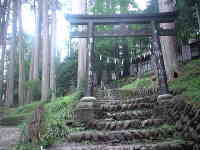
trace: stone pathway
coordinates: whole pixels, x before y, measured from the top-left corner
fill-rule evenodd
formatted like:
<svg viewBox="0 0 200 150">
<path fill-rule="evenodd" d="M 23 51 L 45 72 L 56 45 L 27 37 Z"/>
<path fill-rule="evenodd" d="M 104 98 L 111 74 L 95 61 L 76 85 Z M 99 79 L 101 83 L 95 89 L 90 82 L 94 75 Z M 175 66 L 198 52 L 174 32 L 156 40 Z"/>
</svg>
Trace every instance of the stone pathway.
<svg viewBox="0 0 200 150">
<path fill-rule="evenodd" d="M 8 150 L 12 148 L 14 146 L 15 146 L 20 137 L 20 132 L 19 128 L 14 127 L 0 126 L 0 150 Z M 2 113 L 0 113 L 0 118 L 1 120 L 4 116 L 4 114 Z"/>
<path fill-rule="evenodd" d="M 20 137 L 20 130 L 18 128 L 12 127 L 1 127 L 0 125 L 0 150 L 9 150 L 7 149 L 11 148 L 16 145 L 16 144 Z"/>
</svg>

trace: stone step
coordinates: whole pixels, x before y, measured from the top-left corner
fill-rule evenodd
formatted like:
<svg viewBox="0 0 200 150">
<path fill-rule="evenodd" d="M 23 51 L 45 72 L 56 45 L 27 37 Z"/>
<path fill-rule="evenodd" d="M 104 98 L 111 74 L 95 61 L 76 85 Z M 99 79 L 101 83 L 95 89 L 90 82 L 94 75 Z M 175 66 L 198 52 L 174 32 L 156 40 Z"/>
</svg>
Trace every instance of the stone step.
<svg viewBox="0 0 200 150">
<path fill-rule="evenodd" d="M 171 140 L 163 141 L 156 141 L 152 143 L 144 143 L 126 144 L 99 144 L 95 145 L 89 144 L 68 143 L 65 143 L 61 145 L 56 145 L 52 147 L 49 149 L 47 150 L 189 150 L 193 148 L 192 142 L 186 142 L 181 140 L 177 140 L 169 139 Z"/>
<path fill-rule="evenodd" d="M 126 104 L 134 104 L 145 103 L 149 103 L 154 104 L 158 101 L 157 100 L 155 97 L 147 96 L 149 97 L 140 98 L 128 99 L 126 100 L 117 98 L 117 99 L 102 98 L 98 99 L 96 103 L 105 103 L 109 102 L 107 103 L 111 105 Z"/>
<path fill-rule="evenodd" d="M 157 101 L 157 97 L 151 96 L 146 96 L 148 97 L 144 97 L 138 98 L 130 99 L 122 101 L 122 103 L 129 104 L 145 103 L 156 103 Z"/>
<path fill-rule="evenodd" d="M 104 96 L 106 97 L 95 98 L 98 100 L 102 100 L 100 101 L 105 100 L 121 100 L 119 101 L 123 100 L 119 97 L 108 97 Z"/>
<path fill-rule="evenodd" d="M 149 109 L 150 110 L 146 110 L 130 111 L 121 112 L 113 113 L 106 113 L 104 117 L 109 119 L 118 120 L 118 121 L 121 120 L 127 120 L 142 119 L 140 120 L 150 119 L 153 115 L 153 111 Z"/>
<path fill-rule="evenodd" d="M 175 128 L 168 128 L 164 129 L 160 128 L 154 128 L 156 129 L 152 129 L 134 130 L 128 130 L 110 131 L 88 131 L 84 131 L 76 133 L 69 134 L 67 138 L 68 141 L 71 142 L 84 142 L 88 141 L 93 142 L 102 142 L 121 143 L 131 141 L 133 142 L 133 140 L 137 141 L 144 140 L 160 140 L 165 138 L 169 138 L 173 137 L 174 129 Z"/>
<path fill-rule="evenodd" d="M 110 105 L 119 105 L 120 104 L 120 100 L 114 100 L 104 99 L 100 99 L 95 102 L 98 107 L 105 104 Z"/>
<path fill-rule="evenodd" d="M 99 130 L 120 130 L 131 129 L 135 128 L 133 129 L 138 129 L 152 127 L 158 127 L 164 124 L 165 121 L 161 119 L 149 119 L 141 121 L 142 120 L 136 119 L 134 120 L 117 121 L 109 120 L 111 121 L 107 120 L 96 120 L 89 122 L 87 126 L 88 126 L 88 128 Z"/>
<path fill-rule="evenodd" d="M 129 110 L 144 109 L 152 109 L 154 108 L 154 104 L 152 103 L 138 103 L 134 104 L 134 103 L 132 104 L 117 104 L 113 105 L 107 104 L 101 105 L 100 108 L 101 111 L 112 112 L 125 111 Z"/>
</svg>

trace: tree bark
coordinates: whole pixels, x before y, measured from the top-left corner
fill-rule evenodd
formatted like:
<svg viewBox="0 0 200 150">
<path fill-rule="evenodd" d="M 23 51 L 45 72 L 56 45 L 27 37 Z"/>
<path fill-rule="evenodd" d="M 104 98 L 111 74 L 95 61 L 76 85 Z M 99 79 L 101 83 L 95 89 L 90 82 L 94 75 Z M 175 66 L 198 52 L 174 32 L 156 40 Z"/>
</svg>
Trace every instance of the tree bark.
<svg viewBox="0 0 200 150">
<path fill-rule="evenodd" d="M 1 9 L 0 22 L 0 26 L 2 30 L 0 30 L 0 44 L 1 52 L 0 69 L 0 105 L 4 104 L 3 103 L 3 94 L 5 93 L 3 93 L 4 75 L 5 58 L 6 52 L 6 39 L 8 24 L 9 19 L 10 15 L 10 8 L 11 0 L 7 0 L 9 1 L 4 1 L 4 4 L 1 4 L 1 8 L 6 8 L 5 10 Z"/>
<path fill-rule="evenodd" d="M 18 4 L 16 0 L 13 0 L 12 2 L 13 12 L 13 16 L 12 20 L 13 18 L 12 29 L 12 36 L 13 40 L 12 42 L 12 46 L 9 53 L 9 61 L 8 72 L 7 93 L 7 98 L 6 105 L 8 106 L 12 106 L 14 103 L 14 71 L 15 67 L 14 69 L 15 61 L 15 56 L 17 44 L 17 33 L 16 35 L 17 31 L 17 8 Z"/>
<path fill-rule="evenodd" d="M 31 62 L 29 68 L 29 81 L 32 81 L 33 79 L 33 71 L 34 57 L 34 49 L 32 49 L 31 58 Z M 26 95 L 27 103 L 31 103 L 33 99 L 32 93 L 32 89 L 29 87 L 28 86 L 27 93 L 27 97 Z"/>
<path fill-rule="evenodd" d="M 79 39 L 78 50 L 78 82 L 77 87 L 80 88 L 86 88 L 87 80 L 87 56 L 88 58 L 87 54 L 88 52 L 87 43 L 87 39 Z M 87 8 L 87 1 L 85 0 L 79 0 L 79 2 L 75 1 L 73 1 L 74 8 L 73 13 L 78 14 L 86 14 Z"/>
<path fill-rule="evenodd" d="M 123 67 L 123 77 L 129 76 L 130 74 L 130 63 L 129 56 L 128 45 L 128 41 L 127 39 L 123 39 L 122 41 L 123 55 L 124 62 Z M 128 5 L 127 1 L 125 2 L 120 1 L 120 14 L 124 14 L 127 13 L 128 9 Z M 120 30 L 123 31 L 123 30 L 128 28 L 128 25 L 122 24 L 120 24 Z"/>
<path fill-rule="evenodd" d="M 167 74 L 169 80 L 173 79 L 174 72 L 177 72 L 178 67 L 177 63 L 176 54 L 177 45 L 177 41 L 175 36 L 162 36 L 160 37 L 162 49 L 164 60 L 166 70 Z M 171 12 L 175 11 L 175 8 L 176 0 L 158 0 L 159 7 L 159 11 L 162 12 Z M 164 23 L 160 25 L 161 27 L 162 28 L 167 29 L 171 29 L 175 28 L 175 23 Z"/>
<path fill-rule="evenodd" d="M 23 40 L 23 32 L 22 19 L 21 10 L 22 12 L 21 7 L 22 3 L 21 0 L 18 0 L 18 6 L 19 6 L 18 10 L 18 14 L 19 28 L 19 80 L 18 87 L 19 85 L 18 90 L 18 104 L 21 105 L 25 104 L 24 95 L 25 97 L 25 90 L 24 83 L 25 79 L 24 64 L 24 55 Z"/>
<path fill-rule="evenodd" d="M 38 10 L 36 7 L 35 16 L 36 26 L 36 30 L 35 45 L 34 54 L 33 58 L 34 56 L 33 72 L 33 80 L 39 80 L 39 53 L 42 48 L 42 41 L 41 34 L 42 28 L 41 30 L 42 18 L 42 1 L 40 0 L 38 0 Z"/>
<path fill-rule="evenodd" d="M 55 77 L 56 79 L 55 70 L 55 64 L 56 48 L 56 0 L 53 0 L 52 13 L 52 21 L 51 32 L 52 30 L 51 35 L 51 61 L 50 82 L 51 95 L 51 99 L 55 99 L 56 95 L 56 86 Z"/>
<path fill-rule="evenodd" d="M 50 79 L 49 58 L 50 53 L 48 52 L 50 51 L 49 46 L 49 30 L 48 13 L 48 0 L 42 0 L 43 4 L 43 28 L 42 26 L 43 32 L 42 31 L 43 37 L 42 35 L 43 39 L 43 54 L 42 71 L 42 100 L 48 100 L 49 96 L 49 90 L 50 86 L 49 85 Z"/>
</svg>

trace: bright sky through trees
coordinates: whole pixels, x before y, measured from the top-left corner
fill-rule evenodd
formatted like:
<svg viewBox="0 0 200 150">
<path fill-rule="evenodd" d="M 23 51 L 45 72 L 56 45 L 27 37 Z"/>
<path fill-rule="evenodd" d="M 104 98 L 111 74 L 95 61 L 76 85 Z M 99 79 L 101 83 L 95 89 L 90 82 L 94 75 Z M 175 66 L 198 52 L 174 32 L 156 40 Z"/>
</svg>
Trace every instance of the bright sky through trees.
<svg viewBox="0 0 200 150">
<path fill-rule="evenodd" d="M 67 30 L 68 32 L 67 26 L 68 26 L 67 22 L 64 17 L 64 15 L 66 12 L 64 8 L 61 10 L 57 11 L 57 20 L 58 18 L 57 25 L 57 47 L 62 50 L 61 53 L 62 53 L 61 56 L 66 55 L 66 50 L 64 51 L 61 49 L 66 49 L 66 42 L 68 37 Z M 26 4 L 23 7 L 23 27 L 25 32 L 34 36 L 35 30 L 34 15 L 33 11 L 31 11 L 30 5 Z M 137 2 L 140 9 L 145 9 L 148 0 L 134 0 Z M 66 1 L 62 0 L 61 3 L 63 3 L 63 5 L 65 5 Z"/>
<path fill-rule="evenodd" d="M 147 4 L 148 0 L 135 0 L 138 4 L 138 5 L 140 8 L 141 9 L 145 9 Z"/>
</svg>

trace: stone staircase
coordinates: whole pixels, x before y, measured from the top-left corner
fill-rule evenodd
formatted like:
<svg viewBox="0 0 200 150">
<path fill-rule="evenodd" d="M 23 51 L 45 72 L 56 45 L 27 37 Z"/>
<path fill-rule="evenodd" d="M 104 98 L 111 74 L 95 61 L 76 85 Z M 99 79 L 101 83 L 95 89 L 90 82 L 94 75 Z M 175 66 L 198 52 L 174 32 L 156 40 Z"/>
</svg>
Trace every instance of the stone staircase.
<svg viewBox="0 0 200 150">
<path fill-rule="evenodd" d="M 175 126 L 167 124 L 164 119 L 154 115 L 154 110 L 157 104 L 157 96 L 148 96 L 141 98 L 135 98 L 122 101 L 115 89 L 113 93 L 112 89 L 108 98 L 104 91 L 98 91 L 97 94 L 96 114 L 96 118 L 85 123 L 86 130 L 81 132 L 71 133 L 67 138 L 67 146 L 65 145 L 52 149 L 57 150 L 189 150 L 193 150 L 191 142 L 187 142 L 179 137 L 175 136 Z"/>
<path fill-rule="evenodd" d="M 97 91 L 95 95 L 96 99 L 99 100 L 120 100 L 121 99 L 121 95 L 120 94 L 117 90 L 113 89 L 103 89 L 105 90 L 101 89 L 97 89 Z"/>
</svg>

